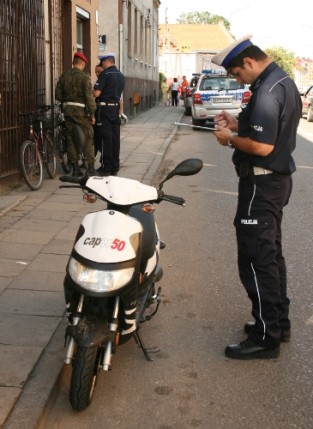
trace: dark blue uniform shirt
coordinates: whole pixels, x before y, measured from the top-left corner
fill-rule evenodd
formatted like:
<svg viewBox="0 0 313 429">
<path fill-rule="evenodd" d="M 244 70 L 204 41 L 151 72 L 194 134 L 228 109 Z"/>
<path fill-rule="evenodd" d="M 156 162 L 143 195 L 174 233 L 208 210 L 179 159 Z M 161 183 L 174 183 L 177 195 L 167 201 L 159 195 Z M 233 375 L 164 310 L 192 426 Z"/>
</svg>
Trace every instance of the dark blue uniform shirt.
<svg viewBox="0 0 313 429">
<path fill-rule="evenodd" d="M 101 72 L 99 76 L 97 81 L 94 86 L 94 89 L 101 91 L 101 93 L 97 100 L 100 102 L 116 103 L 120 101 L 121 95 L 123 91 L 125 82 L 125 78 L 123 74 L 119 71 L 114 64 Z"/>
<path fill-rule="evenodd" d="M 281 174 L 292 174 L 296 169 L 295 163 L 291 154 L 295 148 L 297 128 L 301 115 L 302 108 L 301 99 L 297 88 L 294 82 L 277 64 L 273 62 L 266 68 L 250 88 L 252 95 L 248 104 L 239 115 L 238 130 L 238 136 L 248 137 L 257 142 L 275 145 L 273 150 L 267 157 L 252 156 L 235 149 L 233 156 L 233 161 L 236 166 L 247 161 L 250 166 L 257 166 L 272 170 Z"/>
</svg>

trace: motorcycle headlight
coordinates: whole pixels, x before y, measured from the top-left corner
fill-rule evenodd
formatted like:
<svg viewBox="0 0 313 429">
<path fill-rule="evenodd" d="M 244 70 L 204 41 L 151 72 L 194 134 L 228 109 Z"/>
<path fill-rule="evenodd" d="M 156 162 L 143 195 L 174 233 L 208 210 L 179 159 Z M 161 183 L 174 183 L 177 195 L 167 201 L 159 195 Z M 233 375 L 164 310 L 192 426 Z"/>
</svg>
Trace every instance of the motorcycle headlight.
<svg viewBox="0 0 313 429">
<path fill-rule="evenodd" d="M 135 270 L 134 268 L 129 268 L 112 271 L 102 271 L 87 267 L 80 263 L 75 258 L 71 257 L 69 263 L 68 272 L 73 281 L 79 285 L 83 288 L 87 290 L 98 292 L 106 292 L 122 288 L 125 285 L 130 281 L 132 277 Z"/>
</svg>

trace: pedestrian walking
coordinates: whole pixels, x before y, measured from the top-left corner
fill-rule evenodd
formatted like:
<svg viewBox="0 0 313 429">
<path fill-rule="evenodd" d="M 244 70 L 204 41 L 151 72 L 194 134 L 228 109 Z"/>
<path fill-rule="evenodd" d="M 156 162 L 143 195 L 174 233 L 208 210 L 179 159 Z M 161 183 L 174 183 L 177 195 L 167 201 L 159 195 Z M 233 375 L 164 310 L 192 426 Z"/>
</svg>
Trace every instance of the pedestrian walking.
<svg viewBox="0 0 313 429">
<path fill-rule="evenodd" d="M 162 100 L 162 102 L 164 106 L 169 106 L 169 86 L 167 82 L 167 78 L 165 77 L 164 77 L 161 84 Z"/>
<path fill-rule="evenodd" d="M 179 100 L 178 101 L 179 87 L 179 83 L 177 78 L 174 78 L 172 83 L 170 87 L 172 103 L 172 106 L 176 106 L 177 108 L 178 104 Z"/>
<path fill-rule="evenodd" d="M 189 84 L 188 79 L 187 81 L 185 74 L 182 78 L 182 81 L 180 85 L 180 95 L 181 93 L 180 98 L 182 100 L 184 100 L 184 95 L 186 91 L 188 86 L 189 86 Z"/>
<path fill-rule="evenodd" d="M 55 98 L 63 104 L 65 124 L 67 137 L 67 153 L 73 168 L 72 173 L 74 177 L 81 177 L 83 174 L 78 164 L 79 159 L 79 155 L 72 140 L 72 130 L 74 125 L 78 125 L 82 128 L 85 138 L 85 142 L 83 150 L 84 157 L 87 162 L 87 169 L 89 174 L 95 174 L 94 165 L 94 152 L 93 129 L 92 125 L 95 123 L 95 114 L 96 106 L 92 91 L 92 86 L 90 76 L 84 70 L 87 60 L 84 54 L 80 52 L 75 52 L 73 59 L 73 65 L 72 69 L 67 71 L 61 75 L 57 83 L 55 93 Z"/>
<path fill-rule="evenodd" d="M 225 350 L 226 356 L 237 359 L 275 358 L 279 355 L 281 342 L 290 340 L 291 326 L 289 316 L 289 307 L 290 301 L 287 294 L 287 281 L 286 266 L 282 248 L 282 228 L 283 208 L 287 205 L 292 191 L 292 174 L 296 169 L 292 153 L 296 146 L 296 135 L 301 113 L 301 99 L 294 81 L 258 47 L 251 42 L 251 35 L 240 39 L 212 57 L 212 62 L 225 68 L 228 74 L 236 77 L 238 83 L 249 84 L 252 95 L 248 105 L 240 112 L 238 120 L 226 112 L 221 112 L 215 119 L 217 129 L 214 133 L 219 143 L 224 146 L 234 148 L 232 159 L 239 178 L 237 210 L 234 221 L 237 236 L 238 264 L 240 278 L 252 303 L 252 314 L 254 321 L 246 323 L 245 330 L 248 334 L 248 338 L 242 342 L 229 345 Z"/>
<path fill-rule="evenodd" d="M 119 172 L 120 164 L 120 103 L 121 95 L 123 91 L 125 83 L 125 77 L 118 69 L 115 64 L 115 56 L 112 52 L 100 57 L 100 62 L 102 66 L 103 70 L 99 75 L 98 79 L 94 87 L 94 96 L 98 99 L 97 124 L 98 128 L 97 132 L 98 138 L 98 148 L 101 147 L 101 157 L 100 159 L 101 165 L 97 172 L 101 175 L 115 175 Z"/>
</svg>

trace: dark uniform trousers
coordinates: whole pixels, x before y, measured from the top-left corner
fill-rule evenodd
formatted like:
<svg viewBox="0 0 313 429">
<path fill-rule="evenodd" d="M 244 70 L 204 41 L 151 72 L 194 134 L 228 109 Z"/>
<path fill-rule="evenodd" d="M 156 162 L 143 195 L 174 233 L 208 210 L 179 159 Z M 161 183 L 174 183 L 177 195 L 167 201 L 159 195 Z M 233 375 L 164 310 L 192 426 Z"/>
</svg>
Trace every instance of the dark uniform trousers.
<svg viewBox="0 0 313 429">
<path fill-rule="evenodd" d="M 83 150 L 84 155 L 88 163 L 88 166 L 94 168 L 94 138 L 93 128 L 88 117 L 82 116 L 71 116 L 65 115 L 65 124 L 67 140 L 67 151 L 70 161 L 74 164 L 79 161 L 79 155 L 76 149 L 72 139 L 72 130 L 75 125 L 79 125 L 83 131 L 85 139 Z"/>
<path fill-rule="evenodd" d="M 281 228 L 283 213 L 283 207 L 288 203 L 292 188 L 292 179 L 291 175 L 274 174 L 254 176 L 239 179 L 239 191 L 237 211 L 234 222 L 236 229 L 238 252 L 238 264 L 240 278 L 252 303 L 252 314 L 256 322 L 255 327 L 252 331 L 250 337 L 256 343 L 265 347 L 273 347 L 280 343 L 281 328 L 290 328 L 289 313 L 289 300 L 287 296 L 287 281 L 285 260 L 282 253 Z"/>
<path fill-rule="evenodd" d="M 97 123 L 95 126 L 95 145 L 101 153 L 100 161 L 102 170 L 107 173 L 111 174 L 115 174 L 119 171 L 120 165 L 120 129 L 119 106 L 100 106 L 97 115 Z"/>
</svg>

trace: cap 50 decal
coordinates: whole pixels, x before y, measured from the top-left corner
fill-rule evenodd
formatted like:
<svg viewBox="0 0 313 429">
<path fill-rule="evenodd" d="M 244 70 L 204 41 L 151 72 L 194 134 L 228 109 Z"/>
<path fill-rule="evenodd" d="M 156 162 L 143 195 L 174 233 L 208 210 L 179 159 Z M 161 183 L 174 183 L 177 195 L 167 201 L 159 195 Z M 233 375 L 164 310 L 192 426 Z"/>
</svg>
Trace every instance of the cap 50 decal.
<svg viewBox="0 0 313 429">
<path fill-rule="evenodd" d="M 108 248 L 110 248 L 114 250 L 122 251 L 125 247 L 126 246 L 126 242 L 117 238 L 113 239 L 102 237 L 104 238 L 98 237 L 88 237 L 84 240 L 83 244 L 86 245 L 91 246 L 94 248 L 97 246 Z"/>
</svg>

